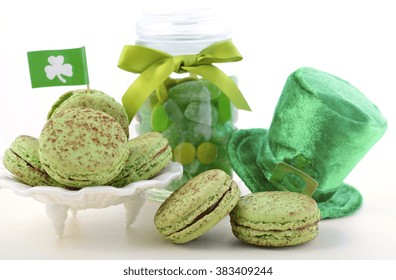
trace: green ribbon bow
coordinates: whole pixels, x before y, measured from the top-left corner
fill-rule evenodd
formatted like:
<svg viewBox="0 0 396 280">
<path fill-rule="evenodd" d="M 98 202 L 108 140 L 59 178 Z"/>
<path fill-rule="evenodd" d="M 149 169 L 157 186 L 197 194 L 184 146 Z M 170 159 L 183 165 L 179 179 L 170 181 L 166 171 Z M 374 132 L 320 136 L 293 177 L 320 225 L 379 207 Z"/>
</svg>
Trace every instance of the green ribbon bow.
<svg viewBox="0 0 396 280">
<path fill-rule="evenodd" d="M 212 64 L 213 63 L 233 62 L 242 60 L 242 57 L 230 39 L 214 43 L 197 54 L 193 54 L 173 56 L 165 52 L 138 45 L 128 45 L 124 46 L 117 66 L 126 71 L 141 74 L 132 84 L 127 90 L 122 98 L 122 102 L 127 112 L 130 122 L 144 102 L 155 89 L 169 77 L 172 72 L 180 73 L 189 72 L 207 79 L 221 89 L 238 109 L 251 111 L 250 107 L 240 91 L 230 77 Z"/>
</svg>

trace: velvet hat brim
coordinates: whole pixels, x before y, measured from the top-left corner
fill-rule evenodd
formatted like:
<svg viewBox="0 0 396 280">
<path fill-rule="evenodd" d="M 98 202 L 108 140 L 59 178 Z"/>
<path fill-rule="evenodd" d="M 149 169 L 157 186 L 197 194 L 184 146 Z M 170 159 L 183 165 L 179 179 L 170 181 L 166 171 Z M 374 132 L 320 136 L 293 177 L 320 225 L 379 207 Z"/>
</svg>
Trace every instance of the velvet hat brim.
<svg viewBox="0 0 396 280">
<path fill-rule="evenodd" d="M 246 129 L 240 130 L 233 133 L 229 140 L 227 149 L 231 164 L 235 172 L 252 192 L 271 191 L 277 190 L 268 180 L 264 175 L 259 167 L 256 163 L 257 156 L 261 148 L 267 141 L 268 130 L 264 129 Z M 318 202 L 318 206 L 321 212 L 321 219 L 336 218 L 350 215 L 357 211 L 360 207 L 363 199 L 358 190 L 348 184 L 342 183 L 337 189 L 334 195 L 328 200 Z"/>
</svg>

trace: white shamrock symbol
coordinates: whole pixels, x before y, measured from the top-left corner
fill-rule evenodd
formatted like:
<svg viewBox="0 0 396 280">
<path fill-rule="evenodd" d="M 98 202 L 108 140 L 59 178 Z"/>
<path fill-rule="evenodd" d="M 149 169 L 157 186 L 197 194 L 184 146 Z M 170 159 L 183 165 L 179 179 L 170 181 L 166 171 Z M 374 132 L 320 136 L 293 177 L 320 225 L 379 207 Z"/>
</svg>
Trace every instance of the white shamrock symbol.
<svg viewBox="0 0 396 280">
<path fill-rule="evenodd" d="M 50 65 L 45 66 L 44 70 L 45 70 L 47 78 L 51 80 L 52 80 L 57 76 L 61 82 L 66 83 L 66 80 L 61 76 L 64 75 L 70 77 L 73 75 L 72 66 L 71 64 L 63 64 L 64 60 L 64 56 L 58 55 L 60 56 L 52 56 L 48 57 L 48 61 Z"/>
</svg>

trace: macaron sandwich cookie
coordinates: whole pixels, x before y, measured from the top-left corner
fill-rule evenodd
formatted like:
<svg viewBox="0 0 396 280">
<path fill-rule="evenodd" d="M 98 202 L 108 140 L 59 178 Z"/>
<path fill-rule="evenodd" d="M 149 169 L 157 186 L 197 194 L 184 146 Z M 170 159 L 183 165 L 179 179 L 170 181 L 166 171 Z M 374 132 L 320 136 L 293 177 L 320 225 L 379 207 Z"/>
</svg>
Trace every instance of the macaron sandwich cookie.
<svg viewBox="0 0 396 280">
<path fill-rule="evenodd" d="M 128 138 L 129 136 L 129 122 L 128 117 L 125 110 L 123 106 L 110 96 L 100 91 L 92 89 L 88 93 L 86 89 L 76 90 L 67 92 L 60 96 L 59 98 L 53 105 L 47 116 L 48 120 L 49 119 L 58 112 L 62 110 L 73 108 L 84 107 L 93 109 L 101 111 L 113 117 L 122 127 Z"/>
<path fill-rule="evenodd" d="M 37 138 L 25 135 L 22 135 L 17 137 L 8 149 L 4 152 L 3 162 L 4 166 L 13 174 L 24 183 L 33 186 L 60 186 L 62 185 L 50 177 L 43 168 L 40 160 L 38 151 L 39 147 L 39 142 Z"/>
<path fill-rule="evenodd" d="M 172 158 L 172 151 L 167 139 L 158 132 L 149 132 L 134 138 L 128 141 L 129 155 L 124 167 L 116 178 L 108 184 L 117 187 L 123 187 L 131 183 L 136 181 L 149 179 L 153 177 L 169 164 Z"/>
<path fill-rule="evenodd" d="M 103 185 L 111 180 L 121 172 L 129 155 L 127 138 L 123 128 L 113 117 L 101 111 L 83 107 L 64 109 L 54 113 L 44 126 L 39 138 L 39 154 L 42 165 L 45 171 L 55 180 L 65 185 L 78 188 L 89 186 Z"/>
<path fill-rule="evenodd" d="M 240 192 L 238 187 L 231 177 L 223 171 L 218 169 L 213 169 L 202 173 L 189 180 L 189 181 L 174 192 L 162 203 L 155 215 L 154 222 L 156 227 L 163 237 L 170 240 L 175 243 L 186 243 L 200 236 L 210 229 L 230 213 L 237 203 L 240 197 Z"/>
<path fill-rule="evenodd" d="M 272 191 L 266 192 L 256 192 L 242 197 L 230 214 L 232 229 L 234 235 L 239 239 L 247 243 L 260 246 L 276 247 L 297 245 L 305 243 L 315 238 L 318 234 L 318 223 L 320 219 L 320 212 L 314 199 L 304 194 L 294 192 Z"/>
</svg>

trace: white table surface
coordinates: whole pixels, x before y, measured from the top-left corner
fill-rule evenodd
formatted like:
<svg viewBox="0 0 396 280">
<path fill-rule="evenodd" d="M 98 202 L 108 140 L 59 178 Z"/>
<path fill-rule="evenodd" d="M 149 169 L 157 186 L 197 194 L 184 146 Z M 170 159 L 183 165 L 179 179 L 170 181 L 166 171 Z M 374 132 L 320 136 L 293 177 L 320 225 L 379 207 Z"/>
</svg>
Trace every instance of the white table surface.
<svg viewBox="0 0 396 280">
<path fill-rule="evenodd" d="M 122 205 L 101 209 L 80 210 L 76 216 L 69 213 L 63 237 L 58 237 L 45 213 L 43 204 L 32 199 L 18 196 L 8 189 L 0 189 L 0 259 L 107 259 L 220 259 L 299 259 L 340 260 L 355 259 L 396 259 L 396 251 L 389 248 L 396 248 L 394 233 L 396 229 L 396 220 L 393 216 L 396 212 L 396 196 L 391 183 L 384 181 L 374 182 L 367 179 L 360 180 L 360 188 L 364 196 L 364 203 L 361 209 L 351 216 L 332 220 L 324 220 L 320 222 L 318 237 L 312 241 L 300 246 L 284 248 L 262 248 L 244 244 L 233 236 L 228 216 L 212 229 L 199 238 L 189 243 L 180 245 L 173 244 L 160 236 L 153 223 L 153 217 L 160 204 L 148 201 L 142 209 L 135 223 L 127 229 L 125 225 L 125 211 Z M 237 177 L 236 179 L 243 193 L 249 192 Z M 359 171 L 366 173 L 363 167 Z"/>
</svg>

